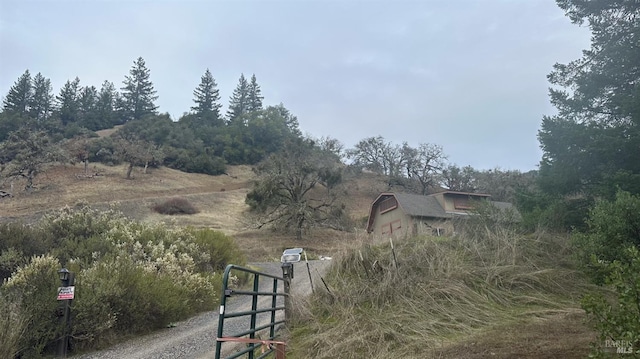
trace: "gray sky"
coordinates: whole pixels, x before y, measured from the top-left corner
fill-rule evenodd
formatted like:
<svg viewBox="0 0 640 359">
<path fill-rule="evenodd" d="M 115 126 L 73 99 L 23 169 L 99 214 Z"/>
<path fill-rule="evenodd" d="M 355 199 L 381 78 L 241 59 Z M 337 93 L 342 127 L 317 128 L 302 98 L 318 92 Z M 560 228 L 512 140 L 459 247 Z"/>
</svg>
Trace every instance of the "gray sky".
<svg viewBox="0 0 640 359">
<path fill-rule="evenodd" d="M 302 132 L 316 137 L 327 136 L 339 139 L 348 149 L 364 138 L 380 135 L 392 143 L 408 142 L 413 147 L 425 142 L 441 145 L 452 163 L 483 169 L 535 169 L 542 155 L 536 136 L 543 115 L 555 113 L 548 101 L 546 76 L 556 62 L 565 63 L 581 56 L 581 50 L 589 47 L 589 29 L 571 24 L 553 0 L 514 0 L 336 1 L 187 1 L 18 1 L 0 0 L 0 93 L 3 97 L 25 69 L 51 79 L 56 95 L 65 81 L 79 76 L 82 85 L 100 86 L 107 79 L 119 88 L 136 58 L 142 56 L 151 72 L 160 112 L 169 112 L 175 120 L 192 106 L 193 92 L 206 68 L 210 69 L 217 82 L 225 108 L 241 73 L 248 77 L 255 72 L 267 105 L 282 103 L 298 117 Z"/>
</svg>

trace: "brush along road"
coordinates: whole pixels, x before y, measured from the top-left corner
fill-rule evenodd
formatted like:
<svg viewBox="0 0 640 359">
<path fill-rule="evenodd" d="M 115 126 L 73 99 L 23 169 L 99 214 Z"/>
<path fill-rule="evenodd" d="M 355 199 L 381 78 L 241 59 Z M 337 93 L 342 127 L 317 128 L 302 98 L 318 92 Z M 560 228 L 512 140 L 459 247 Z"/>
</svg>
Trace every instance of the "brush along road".
<svg viewBox="0 0 640 359">
<path fill-rule="evenodd" d="M 215 354 L 215 345 L 219 314 L 217 310 L 198 315 L 182 322 L 176 323 L 175 327 L 163 329 L 151 334 L 132 339 L 104 350 L 72 357 L 76 359 L 143 359 L 152 358 L 157 359 L 164 358 L 168 359 L 187 358 L 213 358 Z M 291 292 L 294 297 L 311 295 L 311 288 L 305 262 L 295 264 L 294 277 L 291 286 Z M 324 290 L 319 276 L 325 273 L 332 261 L 309 261 L 314 287 L 318 290 Z M 227 311 L 234 311 L 246 310 L 251 307 L 251 298 L 247 296 L 233 297 L 227 302 Z M 277 262 L 257 263 L 250 264 L 263 272 L 278 276 L 282 276 L 281 263 Z M 237 333 L 249 329 L 245 320 L 241 323 L 226 319 L 225 326 L 229 325 L 228 331 Z M 233 346 L 223 344 L 223 348 Z M 266 297 L 262 300 L 271 300 Z M 265 281 L 265 285 L 270 285 Z M 271 291 L 267 287 L 266 291 Z M 258 325 L 269 323 L 265 322 Z"/>
</svg>

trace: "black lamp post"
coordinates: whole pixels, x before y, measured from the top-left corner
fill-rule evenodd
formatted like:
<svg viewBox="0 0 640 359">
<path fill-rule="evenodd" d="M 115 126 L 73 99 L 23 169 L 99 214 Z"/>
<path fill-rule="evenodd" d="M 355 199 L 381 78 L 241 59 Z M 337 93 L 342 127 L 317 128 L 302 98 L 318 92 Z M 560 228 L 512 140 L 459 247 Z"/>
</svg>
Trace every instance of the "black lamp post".
<svg viewBox="0 0 640 359">
<path fill-rule="evenodd" d="M 63 269 L 58 270 L 59 277 L 64 287 L 68 286 L 69 274 L 71 273 L 65 268 L 61 268 Z"/>
<path fill-rule="evenodd" d="M 58 290 L 58 296 L 57 300 L 62 301 L 60 317 L 62 326 L 62 334 L 59 339 L 58 344 L 58 355 L 63 358 L 67 358 L 68 342 L 68 329 L 70 322 L 70 304 L 74 296 L 74 290 L 73 286 L 74 282 L 74 273 L 64 268 L 57 271 L 62 286 Z"/>
</svg>

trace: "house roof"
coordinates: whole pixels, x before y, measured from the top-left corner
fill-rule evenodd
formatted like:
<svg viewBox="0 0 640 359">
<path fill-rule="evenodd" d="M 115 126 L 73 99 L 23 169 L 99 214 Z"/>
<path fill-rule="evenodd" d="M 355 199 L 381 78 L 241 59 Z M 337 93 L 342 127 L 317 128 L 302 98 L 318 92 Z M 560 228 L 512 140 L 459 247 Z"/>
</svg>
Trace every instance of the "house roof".
<svg viewBox="0 0 640 359">
<path fill-rule="evenodd" d="M 429 195 L 423 195 L 404 193 L 395 193 L 389 192 L 385 193 L 381 193 L 371 205 L 367 228 L 367 232 L 371 232 L 375 213 L 380 202 L 390 197 L 395 197 L 398 203 L 399 208 L 406 214 L 413 217 L 422 217 L 446 219 L 452 218 L 456 215 L 466 215 L 469 213 L 463 212 L 457 213 L 445 211 L 441 204 L 438 200 L 436 196 L 445 194 L 454 195 L 465 195 L 489 199 L 490 195 L 473 193 L 448 191 L 438 193 Z M 490 201 L 489 202 L 502 212 L 509 211 L 515 212 L 516 218 L 519 218 L 519 214 L 515 208 L 511 203 Z"/>
<path fill-rule="evenodd" d="M 434 196 L 428 196 L 403 193 L 393 193 L 397 200 L 399 205 L 406 214 L 413 216 L 422 217 L 451 218 L 450 214 L 446 213 L 444 209 Z"/>
</svg>

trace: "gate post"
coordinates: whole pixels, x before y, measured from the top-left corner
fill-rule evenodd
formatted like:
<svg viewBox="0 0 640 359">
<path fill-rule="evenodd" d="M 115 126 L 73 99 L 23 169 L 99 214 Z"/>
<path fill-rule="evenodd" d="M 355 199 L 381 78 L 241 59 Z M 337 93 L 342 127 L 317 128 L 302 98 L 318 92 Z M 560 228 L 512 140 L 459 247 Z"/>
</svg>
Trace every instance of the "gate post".
<svg viewBox="0 0 640 359">
<path fill-rule="evenodd" d="M 289 321 L 291 317 L 291 307 L 290 288 L 291 280 L 293 277 L 293 263 L 289 262 L 286 262 L 281 264 L 284 281 L 284 289 L 285 297 L 284 295 L 285 309 L 285 321 Z"/>
<path fill-rule="evenodd" d="M 294 263 L 301 261 L 301 254 L 305 251 L 301 248 L 291 248 L 284 251 L 281 257 L 282 269 L 284 281 L 285 303 L 285 321 L 289 321 L 291 318 L 291 310 L 290 287 L 291 281 L 294 277 Z"/>
</svg>

